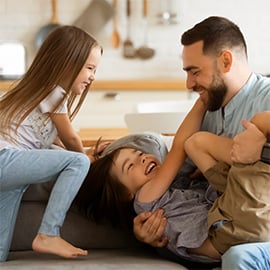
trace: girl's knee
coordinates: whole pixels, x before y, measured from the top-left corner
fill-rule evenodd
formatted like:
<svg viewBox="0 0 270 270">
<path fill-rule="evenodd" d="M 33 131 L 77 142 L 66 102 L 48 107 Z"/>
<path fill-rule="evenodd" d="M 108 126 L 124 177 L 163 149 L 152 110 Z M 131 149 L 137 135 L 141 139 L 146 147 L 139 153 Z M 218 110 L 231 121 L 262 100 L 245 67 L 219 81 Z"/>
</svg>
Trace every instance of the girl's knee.
<svg viewBox="0 0 270 270">
<path fill-rule="evenodd" d="M 85 168 L 85 170 L 88 170 L 90 166 L 90 161 L 89 157 L 85 154 L 81 153 L 75 153 L 75 158 L 74 158 L 76 162 L 76 165 L 82 168 Z"/>
</svg>

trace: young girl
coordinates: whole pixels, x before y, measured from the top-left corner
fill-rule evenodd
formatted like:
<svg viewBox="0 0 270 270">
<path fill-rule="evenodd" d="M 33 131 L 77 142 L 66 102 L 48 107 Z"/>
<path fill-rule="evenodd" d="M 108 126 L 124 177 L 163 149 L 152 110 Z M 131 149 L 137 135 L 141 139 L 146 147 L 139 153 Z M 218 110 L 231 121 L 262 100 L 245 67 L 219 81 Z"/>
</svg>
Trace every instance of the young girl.
<svg viewBox="0 0 270 270">
<path fill-rule="evenodd" d="M 87 251 L 74 247 L 60 237 L 60 228 L 64 222 L 65 216 L 88 171 L 90 163 L 90 153 L 85 153 L 81 140 L 72 127 L 71 121 L 78 111 L 88 91 L 89 86 L 94 79 L 95 72 L 103 50 L 92 37 L 80 29 L 72 26 L 64 26 L 58 28 L 49 35 L 38 52 L 31 66 L 20 81 L 0 99 L 0 240 L 0 261 L 5 261 L 7 258 L 18 210 L 23 193 L 30 184 L 43 182 L 51 180 L 56 180 L 38 233 L 32 244 L 33 249 L 38 252 L 55 254 L 67 258 L 73 258 L 79 255 L 86 255 Z M 49 149 L 57 140 L 65 149 L 70 151 Z M 81 96 L 76 105 L 74 102 L 77 96 Z"/>
</svg>

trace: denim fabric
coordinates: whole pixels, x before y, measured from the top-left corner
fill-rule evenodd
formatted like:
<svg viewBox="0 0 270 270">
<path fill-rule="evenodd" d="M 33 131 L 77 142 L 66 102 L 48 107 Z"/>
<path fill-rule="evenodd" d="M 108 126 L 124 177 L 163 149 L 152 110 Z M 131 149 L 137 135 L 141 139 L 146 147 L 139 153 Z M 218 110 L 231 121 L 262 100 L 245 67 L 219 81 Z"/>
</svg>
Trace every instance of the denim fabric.
<svg viewBox="0 0 270 270">
<path fill-rule="evenodd" d="M 270 269 L 270 242 L 262 242 L 260 243 L 251 243 L 234 246 L 229 249 L 222 257 L 222 270 L 266 270 Z"/>
<path fill-rule="evenodd" d="M 12 236 L 21 199 L 24 192 L 30 184 L 45 182 L 51 180 L 56 181 L 52 191 L 40 226 L 39 233 L 45 234 L 53 236 L 58 236 L 67 212 L 83 181 L 89 169 L 90 161 L 88 157 L 81 153 L 59 150 L 21 150 L 9 148 L 0 151 L 0 261 L 5 261 L 7 257 L 12 238 Z"/>
</svg>

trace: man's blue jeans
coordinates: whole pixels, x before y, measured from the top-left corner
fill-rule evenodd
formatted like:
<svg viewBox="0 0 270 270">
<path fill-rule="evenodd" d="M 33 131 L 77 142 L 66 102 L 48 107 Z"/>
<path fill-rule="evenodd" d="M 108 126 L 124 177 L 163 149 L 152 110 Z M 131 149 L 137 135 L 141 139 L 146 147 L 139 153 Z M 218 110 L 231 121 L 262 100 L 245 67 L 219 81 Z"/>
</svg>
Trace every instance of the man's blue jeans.
<svg viewBox="0 0 270 270">
<path fill-rule="evenodd" d="M 9 148 L 0 151 L 0 262 L 6 260 L 8 255 L 18 211 L 23 193 L 30 184 L 45 182 L 51 180 L 55 181 L 42 221 L 39 231 L 39 233 L 54 236 L 59 236 L 61 227 L 64 221 L 67 212 L 72 202 L 85 178 L 90 166 L 90 161 L 86 154 L 62 150 L 20 150 Z"/>
<path fill-rule="evenodd" d="M 227 251 L 226 251 L 222 257 L 222 270 L 266 270 L 270 269 L 270 242 L 262 242 L 260 243 L 252 243 L 237 245 L 232 247 Z"/>
</svg>

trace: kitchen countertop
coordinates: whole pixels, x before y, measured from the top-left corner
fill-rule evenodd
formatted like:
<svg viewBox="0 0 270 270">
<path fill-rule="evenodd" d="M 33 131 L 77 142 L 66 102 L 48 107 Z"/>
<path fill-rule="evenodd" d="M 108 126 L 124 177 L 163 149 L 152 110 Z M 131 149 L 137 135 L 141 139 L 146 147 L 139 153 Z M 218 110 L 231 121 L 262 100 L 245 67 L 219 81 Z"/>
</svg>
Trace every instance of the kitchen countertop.
<svg viewBox="0 0 270 270">
<path fill-rule="evenodd" d="M 129 132 L 127 128 L 82 128 L 78 132 L 83 142 L 83 145 L 86 147 L 95 145 L 98 139 L 101 137 L 101 140 L 104 141 L 110 142 L 129 134 Z"/>
<path fill-rule="evenodd" d="M 94 81 L 91 87 L 91 90 L 112 90 L 119 91 L 123 90 L 127 91 L 132 90 L 142 91 L 147 90 L 175 90 L 177 91 L 182 90 L 186 90 L 185 82 L 184 80 L 168 79 L 157 79 L 141 80 L 136 80 L 107 80 L 101 81 L 103 80 L 98 80 Z M 0 80 L 0 91 L 7 91 L 15 81 L 4 80 Z"/>
</svg>

